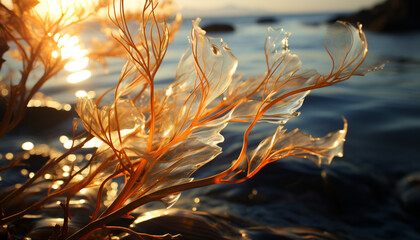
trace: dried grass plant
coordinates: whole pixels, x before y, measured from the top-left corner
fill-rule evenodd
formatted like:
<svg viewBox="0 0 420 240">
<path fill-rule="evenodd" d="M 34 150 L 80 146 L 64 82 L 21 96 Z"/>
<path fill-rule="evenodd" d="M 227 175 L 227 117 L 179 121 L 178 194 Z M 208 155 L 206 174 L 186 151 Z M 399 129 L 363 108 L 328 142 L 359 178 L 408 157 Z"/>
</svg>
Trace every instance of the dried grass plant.
<svg viewBox="0 0 420 240">
<path fill-rule="evenodd" d="M 235 75 L 237 60 L 222 39 L 207 37 L 199 25 L 200 19 L 194 20 L 189 47 L 180 60 L 173 83 L 162 91 L 155 87 L 155 78 L 165 56 L 168 46 L 181 22 L 178 16 L 170 25 L 166 21 L 168 14 L 159 14 L 157 2 L 146 0 L 140 16 L 138 33 L 134 35 L 127 20 L 133 17 L 126 15 L 124 1 L 114 4 L 109 11 L 110 19 L 118 29 L 113 35 L 119 47 L 114 51 L 100 53 L 96 56 L 121 56 L 122 49 L 128 56 L 116 86 L 95 100 L 88 97 L 78 99 L 76 110 L 86 131 L 84 135 L 74 137 L 84 139 L 61 156 L 48 161 L 34 177 L 0 201 L 0 207 L 7 210 L 7 202 L 21 195 L 46 173 L 54 174 L 55 167 L 70 154 L 92 139 L 101 142 L 90 160 L 76 170 L 74 163 L 67 177 L 58 176 L 53 180 L 61 180 L 62 184 L 56 188 L 50 187 L 45 197 L 26 208 L 14 213 L 3 212 L 0 221 L 2 225 L 21 218 L 59 196 L 65 195 L 67 200 L 63 205 L 65 221 L 56 239 L 85 239 L 99 229 L 124 231 L 140 238 L 146 236 L 158 239 L 171 236 L 152 236 L 145 233 L 137 233 L 128 228 L 108 225 L 113 221 L 126 216 L 138 207 L 153 201 L 163 201 L 169 208 L 176 202 L 182 191 L 222 183 L 238 183 L 249 179 L 267 164 L 289 156 L 308 159 L 319 165 L 330 164 L 334 156 L 342 156 L 342 148 L 347 129 L 345 120 L 344 128 L 320 138 L 315 138 L 298 130 L 287 132 L 284 126 L 289 119 L 296 117 L 305 97 L 314 89 L 325 87 L 348 79 L 354 75 L 362 75 L 369 70 L 361 66 L 367 54 L 367 42 L 361 29 L 342 22 L 337 23 L 329 28 L 324 45 L 333 62 L 330 74 L 324 76 L 313 70 L 303 70 L 298 56 L 291 53 L 288 47 L 288 33 L 269 27 L 264 48 L 267 67 L 262 75 L 244 79 Z M 2 22 L 2 44 L 12 40 L 22 56 L 23 70 L 19 85 L 10 84 L 8 97 L 1 98 L 7 110 L 0 125 L 2 130 L 0 136 L 10 130 L 20 120 L 28 101 L 40 87 L 63 67 L 63 60 L 50 58 L 53 41 L 49 35 L 62 31 L 65 14 L 58 23 L 52 24 L 46 19 L 39 19 L 32 16 L 26 20 L 29 9 L 16 3 L 18 11 L 12 12 L 1 4 L 1 14 L 18 20 Z M 202 179 L 193 179 L 191 175 L 218 156 L 223 150 L 217 145 L 225 140 L 220 132 L 232 122 L 245 123 L 241 152 L 224 171 Z M 97 190 L 97 199 L 90 223 L 72 234 L 68 232 L 70 199 L 84 188 L 93 188 Z M 271 136 L 261 140 L 256 148 L 250 149 L 248 142 L 253 129 L 258 123 L 272 123 L 278 128 Z M 116 178 L 124 178 L 124 186 L 109 206 L 102 201 L 105 186 Z M 25 86 L 36 61 L 42 64 L 44 73 L 28 94 Z M 107 106 L 101 103 L 106 95 L 113 97 L 113 102 Z M 44 52 L 46 44 L 51 51 Z M 41 31 L 32 27 L 38 25 Z"/>
</svg>

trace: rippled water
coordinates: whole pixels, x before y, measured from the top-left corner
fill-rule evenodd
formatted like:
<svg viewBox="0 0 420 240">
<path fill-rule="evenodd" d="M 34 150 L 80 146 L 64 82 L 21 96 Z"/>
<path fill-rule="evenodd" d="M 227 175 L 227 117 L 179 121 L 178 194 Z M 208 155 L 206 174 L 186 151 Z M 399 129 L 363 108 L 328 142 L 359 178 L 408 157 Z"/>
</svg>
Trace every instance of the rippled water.
<svg viewBox="0 0 420 240">
<path fill-rule="evenodd" d="M 171 232 L 177 231 L 194 232 L 194 226 L 200 226 L 198 235 L 192 235 L 190 239 L 217 239 L 224 235 L 231 239 L 302 239 L 305 235 L 317 239 L 420 239 L 420 191 L 420 160 L 419 156 L 420 112 L 420 32 L 393 34 L 366 33 L 369 45 L 368 61 L 373 62 L 389 61 L 384 70 L 370 73 L 364 77 L 356 77 L 328 88 L 314 91 L 306 98 L 299 117 L 290 121 L 286 126 L 290 130 L 299 128 L 316 136 L 322 136 L 328 132 L 341 128 L 343 124 L 342 117 L 348 119 L 349 127 L 343 158 L 334 160 L 333 165 L 320 168 L 304 160 L 284 159 L 270 165 L 246 183 L 235 185 L 220 185 L 185 192 L 174 208 L 207 212 L 211 215 L 195 215 L 191 212 L 174 210 L 171 214 L 185 220 L 187 224 L 179 226 L 169 218 L 158 218 L 159 226 L 151 220 L 139 230 Z M 289 43 L 291 51 L 299 55 L 305 68 L 315 68 L 324 73 L 329 71 L 330 61 L 323 48 L 322 42 L 326 29 L 325 25 L 308 24 L 328 19 L 328 15 L 299 15 L 295 16 L 279 16 L 280 21 L 274 25 L 292 33 Z M 222 37 L 239 61 L 238 72 L 251 76 L 264 73 L 265 65 L 263 51 L 264 38 L 267 25 L 257 25 L 254 17 L 220 19 L 204 19 L 202 25 L 213 22 L 227 22 L 233 24 L 236 29 L 234 33 L 215 35 Z M 22 142 L 31 141 L 36 144 L 45 143 L 53 147 L 60 147 L 58 137 L 64 134 L 70 135 L 72 113 L 49 111 L 41 113 L 35 109 L 28 115 L 32 117 L 50 115 L 52 119 L 43 118 L 35 122 L 31 120 L 11 134 L 0 140 L 1 163 L 5 162 L 6 152 L 19 153 Z M 42 92 L 58 101 L 75 104 L 74 92 L 80 90 L 100 92 L 114 85 L 123 64 L 122 60 L 110 59 L 107 67 L 108 75 L 101 66 L 91 65 L 92 77 L 87 81 L 73 85 L 65 83 L 65 74 L 46 85 Z M 171 83 L 178 61 L 187 46 L 187 39 L 191 26 L 190 20 L 185 20 L 175 42 L 171 45 L 159 76 L 161 85 Z M 236 125 L 224 131 L 226 140 L 222 145 L 226 151 L 216 162 L 228 162 L 234 159 L 240 149 L 242 134 Z M 22 180 L 23 176 L 19 173 L 2 175 L 3 186 L 9 186 Z M 256 140 L 270 134 L 274 127 L 265 125 L 258 128 L 253 136 Z M 212 224 L 209 231 L 200 221 Z M 216 164 L 205 169 L 207 171 L 217 168 Z M 36 131 L 32 130 L 37 123 Z M 189 231 L 186 226 L 192 227 Z"/>
</svg>

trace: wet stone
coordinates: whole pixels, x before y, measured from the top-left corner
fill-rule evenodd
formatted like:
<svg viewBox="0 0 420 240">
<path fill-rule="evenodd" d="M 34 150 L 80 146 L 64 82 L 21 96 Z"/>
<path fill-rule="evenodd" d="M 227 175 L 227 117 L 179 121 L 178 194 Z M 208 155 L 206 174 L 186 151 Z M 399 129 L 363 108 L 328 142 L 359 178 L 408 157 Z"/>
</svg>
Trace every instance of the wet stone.
<svg viewBox="0 0 420 240">
<path fill-rule="evenodd" d="M 57 110 L 53 108 L 45 107 L 32 107 L 28 108 L 25 116 L 19 124 L 9 135 L 36 135 L 45 134 L 47 135 L 55 133 L 60 127 L 63 123 L 66 127 L 71 126 L 72 121 L 74 117 L 78 117 L 75 111 L 71 111 Z M 62 132 L 62 130 L 59 131 Z"/>
<path fill-rule="evenodd" d="M 416 172 L 408 175 L 401 179 L 397 185 L 397 189 L 396 189 L 398 197 L 404 209 L 409 213 L 415 215 L 420 216 L 420 172 Z"/>
<path fill-rule="evenodd" d="M 274 17 L 262 17 L 258 18 L 256 22 L 259 24 L 271 24 L 276 23 L 279 21 Z"/>
<path fill-rule="evenodd" d="M 203 31 L 204 30 L 209 33 L 219 33 L 224 32 L 222 33 L 232 32 L 235 30 L 233 26 L 229 24 L 217 23 L 213 23 L 215 24 L 210 24 L 206 26 L 203 27 Z"/>
</svg>

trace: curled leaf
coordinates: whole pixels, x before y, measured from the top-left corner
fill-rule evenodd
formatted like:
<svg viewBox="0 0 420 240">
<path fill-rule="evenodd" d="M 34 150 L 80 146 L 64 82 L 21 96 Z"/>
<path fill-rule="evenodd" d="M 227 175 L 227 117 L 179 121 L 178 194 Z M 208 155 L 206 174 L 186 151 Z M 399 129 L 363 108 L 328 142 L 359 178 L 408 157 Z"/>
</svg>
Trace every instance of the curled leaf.
<svg viewBox="0 0 420 240">
<path fill-rule="evenodd" d="M 366 73 L 364 68 L 359 68 L 364 61 L 368 50 L 366 38 L 362 30 L 360 24 L 357 29 L 350 24 L 343 22 L 337 22 L 329 26 L 324 43 L 326 49 L 332 60 L 333 64 L 329 78 L 336 82 L 345 80 L 354 74 L 362 74 Z"/>
<path fill-rule="evenodd" d="M 247 166 L 247 174 L 251 175 L 267 164 L 277 160 L 288 156 L 292 156 L 302 158 L 306 158 L 318 165 L 326 164 L 327 165 L 331 163 L 334 157 L 342 157 L 343 153 L 343 145 L 347 131 L 347 123 L 345 120 L 344 128 L 335 132 L 327 134 L 327 135 L 321 138 L 315 138 L 297 129 L 288 133 L 280 126 L 272 137 L 264 139 L 249 155 L 249 160 Z"/>
</svg>

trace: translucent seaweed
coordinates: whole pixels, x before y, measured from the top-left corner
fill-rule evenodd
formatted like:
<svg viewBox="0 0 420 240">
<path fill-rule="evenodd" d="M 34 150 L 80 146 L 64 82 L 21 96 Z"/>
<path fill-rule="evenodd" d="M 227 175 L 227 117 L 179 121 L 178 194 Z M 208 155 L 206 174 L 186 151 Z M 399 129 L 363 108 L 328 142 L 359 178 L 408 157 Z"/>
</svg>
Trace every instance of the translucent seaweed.
<svg viewBox="0 0 420 240">
<path fill-rule="evenodd" d="M 140 61 L 144 50 L 130 51 L 133 56 L 128 62 L 122 73 L 120 83 L 128 76 L 139 82 L 144 78 L 144 83 L 136 84 L 120 85 L 113 105 L 98 110 L 91 99 L 81 99 L 77 110 L 87 129 L 114 151 L 115 156 L 121 160 L 116 162 L 135 172 L 140 170 L 134 166 L 142 165 L 141 170 L 134 184 L 130 186 L 131 197 L 140 198 L 146 194 L 190 182 L 194 182 L 190 177 L 196 170 L 216 157 L 222 150 L 216 145 L 224 140 L 220 132 L 231 121 L 249 122 L 250 124 L 245 134 L 242 152 L 234 164 L 224 172 L 214 177 L 215 181 L 223 182 L 232 180 L 235 175 L 246 172 L 244 180 L 255 174 L 260 168 L 268 163 L 287 156 L 293 156 L 307 158 L 318 164 L 329 164 L 334 156 L 341 156 L 346 129 L 328 135 L 323 138 L 314 138 L 299 131 L 286 132 L 282 126 L 291 118 L 298 115 L 297 111 L 302 104 L 305 96 L 312 90 L 342 81 L 350 77 L 364 60 L 367 48 L 365 39 L 361 30 L 344 23 L 339 23 L 329 30 L 325 42 L 326 48 L 334 63 L 330 75 L 324 76 L 313 70 L 301 70 L 302 64 L 297 55 L 291 53 L 288 46 L 289 34 L 281 30 L 268 29 L 265 48 L 267 71 L 264 75 L 243 80 L 234 76 L 237 65 L 237 60 L 223 41 L 217 38 L 208 38 L 199 26 L 200 18 L 192 22 L 191 45 L 180 61 L 174 81 L 164 92 L 151 94 L 153 87 L 153 79 L 146 78 L 156 71 L 155 67 L 145 67 L 146 63 Z M 251 129 L 259 122 L 267 122 L 280 125 L 274 135 L 262 141 L 258 147 L 252 151 L 247 150 L 247 139 Z M 120 99 L 128 89 L 135 87 L 150 89 L 143 91 L 144 96 Z M 144 35 L 148 42 L 160 42 L 154 36 Z M 148 45 L 143 48 L 158 48 Z M 165 48 L 167 42 L 161 41 Z M 137 107 L 139 101 L 143 105 Z M 247 164 L 240 164 L 245 160 Z"/>
<path fill-rule="evenodd" d="M 140 19 L 140 25 L 135 35 L 127 22 L 129 18 L 125 13 L 123 0 L 118 6 L 115 1 L 110 14 L 112 21 L 118 29 L 114 36 L 121 48 L 113 54 L 123 50 L 128 54 L 127 61 L 122 70 L 116 86 L 95 100 L 88 97 L 79 98 L 76 110 L 88 136 L 80 145 L 74 146 L 68 154 L 92 139 L 101 143 L 92 156 L 79 171 L 73 171 L 63 184 L 50 192 L 46 198 L 32 207 L 37 207 L 61 194 L 68 193 L 68 200 L 76 193 L 85 187 L 98 187 L 97 201 L 90 223 L 68 238 L 79 239 L 87 236 L 111 222 L 128 214 L 136 208 L 151 201 L 161 201 L 168 207 L 172 206 L 184 190 L 220 183 L 237 183 L 249 179 L 268 163 L 290 156 L 308 159 L 318 165 L 330 164 L 334 157 L 341 157 L 348 125 L 344 119 L 344 128 L 320 138 L 313 137 L 298 130 L 286 131 L 285 126 L 288 120 L 299 115 L 298 110 L 311 90 L 328 86 L 346 80 L 352 76 L 365 74 L 369 69 L 362 66 L 367 53 L 367 44 L 363 31 L 347 23 L 339 22 L 329 28 L 323 44 L 333 63 L 329 75 L 323 75 L 314 70 L 304 70 L 298 56 L 291 53 L 288 41 L 290 34 L 281 30 L 268 28 L 264 49 L 266 68 L 261 75 L 246 79 L 235 75 L 238 62 L 223 39 L 207 37 L 205 31 L 199 27 L 200 19 L 194 20 L 189 47 L 180 60 L 173 83 L 163 90 L 156 88 L 155 77 L 180 21 L 177 16 L 171 26 L 166 23 L 167 14 L 157 15 L 157 5 L 155 1 L 146 0 Z M 242 146 L 239 155 L 222 171 L 202 179 L 192 179 L 193 173 L 217 157 L 223 150 L 218 144 L 224 141 L 221 131 L 232 122 L 244 123 Z M 257 147 L 250 149 L 248 142 L 253 129 L 259 123 L 272 123 L 277 129 L 272 135 L 261 140 Z M 106 186 L 116 177 L 123 177 L 124 183 L 118 194 L 106 207 L 101 198 Z M 113 97 L 112 103 L 107 105 L 101 100 L 107 95 Z M 0 219 L 4 222 L 20 216 L 18 214 Z M 52 165 L 64 158 L 65 154 L 60 158 L 50 161 Z M 76 181 L 78 175 L 82 176 L 82 180 Z M 32 210 L 28 209 L 19 214 L 24 214 Z"/>
</svg>

